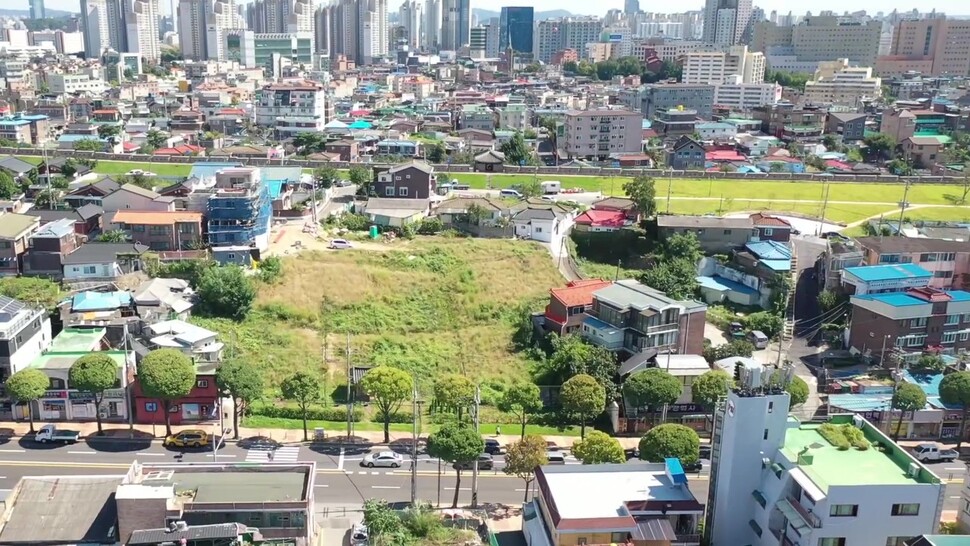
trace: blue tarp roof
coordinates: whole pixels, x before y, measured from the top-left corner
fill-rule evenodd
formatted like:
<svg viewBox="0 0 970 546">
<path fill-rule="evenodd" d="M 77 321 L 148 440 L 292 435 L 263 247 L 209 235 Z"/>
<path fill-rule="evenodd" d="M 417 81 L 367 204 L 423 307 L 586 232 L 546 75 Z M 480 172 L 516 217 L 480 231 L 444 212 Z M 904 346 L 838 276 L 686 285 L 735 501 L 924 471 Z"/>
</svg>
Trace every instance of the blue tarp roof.
<svg viewBox="0 0 970 546">
<path fill-rule="evenodd" d="M 285 180 L 264 180 L 268 187 L 268 191 L 271 199 L 275 199 L 278 198 L 282 191 L 282 189 L 286 182 Z"/>
<path fill-rule="evenodd" d="M 109 309 L 116 309 L 120 307 L 131 305 L 131 294 L 123 291 L 117 291 L 115 292 L 83 292 L 76 295 L 72 298 L 72 310 L 77 311 L 89 311 Z"/>
<path fill-rule="evenodd" d="M 757 291 L 745 285 L 729 279 L 716 275 L 712 276 L 699 276 L 696 278 L 701 287 L 719 291 L 731 291 L 746 294 L 757 294 Z"/>
<path fill-rule="evenodd" d="M 361 130 L 372 129 L 372 124 L 364 120 L 356 120 L 348 126 L 351 129 Z"/>
<path fill-rule="evenodd" d="M 669 457 L 664 459 L 667 474 L 675 485 L 682 485 L 687 483 L 687 476 L 679 459 L 675 457 Z"/>
<path fill-rule="evenodd" d="M 891 280 L 900 280 L 918 277 L 931 278 L 933 274 L 916 264 L 910 263 L 906 264 L 891 264 L 864 266 L 845 268 L 845 272 L 851 274 L 859 279 L 867 282 Z"/>
</svg>

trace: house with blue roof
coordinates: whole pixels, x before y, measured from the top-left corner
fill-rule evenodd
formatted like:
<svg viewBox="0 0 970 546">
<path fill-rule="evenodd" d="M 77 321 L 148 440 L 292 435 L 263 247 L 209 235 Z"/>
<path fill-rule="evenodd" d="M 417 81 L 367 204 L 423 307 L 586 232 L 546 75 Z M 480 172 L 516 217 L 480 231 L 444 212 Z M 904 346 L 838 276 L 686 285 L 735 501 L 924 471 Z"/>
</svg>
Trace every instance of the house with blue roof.
<svg viewBox="0 0 970 546">
<path fill-rule="evenodd" d="M 842 272 L 842 287 L 844 292 L 850 295 L 860 295 L 882 293 L 901 292 L 907 289 L 927 286 L 933 277 L 932 273 L 916 264 L 910 263 L 890 264 L 852 267 L 845 268 Z"/>
<path fill-rule="evenodd" d="M 900 361 L 904 363 L 914 363 L 924 354 L 958 355 L 961 351 L 970 349 L 970 292 L 959 290 L 943 290 L 925 286 L 897 292 L 873 293 L 851 296 L 850 301 L 851 320 L 848 329 L 848 348 L 852 352 L 869 356 L 882 361 L 887 365 Z"/>
</svg>

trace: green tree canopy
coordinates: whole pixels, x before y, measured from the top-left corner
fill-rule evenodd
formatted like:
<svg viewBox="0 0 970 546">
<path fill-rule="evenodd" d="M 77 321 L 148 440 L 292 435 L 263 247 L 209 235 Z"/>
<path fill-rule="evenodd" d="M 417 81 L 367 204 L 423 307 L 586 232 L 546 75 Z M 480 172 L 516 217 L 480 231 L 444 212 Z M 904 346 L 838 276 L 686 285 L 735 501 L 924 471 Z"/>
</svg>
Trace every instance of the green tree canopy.
<svg viewBox="0 0 970 546">
<path fill-rule="evenodd" d="M 456 412 L 460 420 L 464 410 L 470 406 L 474 401 L 475 393 L 475 386 L 467 377 L 457 374 L 444 374 L 435 380 L 433 389 L 435 401 L 438 405 L 451 411 Z"/>
<path fill-rule="evenodd" d="M 892 408 L 900 413 L 893 436 L 894 441 L 898 440 L 903 419 L 905 412 L 913 412 L 924 409 L 927 401 L 926 395 L 922 388 L 912 383 L 902 382 L 896 388 L 892 398 Z"/>
<path fill-rule="evenodd" d="M 427 444 L 427 450 L 429 455 L 451 463 L 456 463 L 456 479 L 452 509 L 457 507 L 460 489 L 461 477 L 461 464 L 476 461 L 484 449 L 484 441 L 472 426 L 460 423 L 447 423 L 429 436 Z"/>
<path fill-rule="evenodd" d="M 947 405 L 962 406 L 962 412 L 960 430 L 958 437 L 957 451 L 959 451 L 966 433 L 966 422 L 970 408 L 970 371 L 961 371 L 945 375 L 940 384 L 939 389 L 941 401 Z"/>
<path fill-rule="evenodd" d="M 692 398 L 693 402 L 700 405 L 713 413 L 719 399 L 725 397 L 733 382 L 732 376 L 722 370 L 712 370 L 702 374 L 694 380 L 691 386 Z"/>
<path fill-rule="evenodd" d="M 439 141 L 435 141 L 435 142 L 428 144 L 425 149 L 427 161 L 434 164 L 440 164 L 445 162 L 446 160 L 447 151 L 444 145 Z"/>
<path fill-rule="evenodd" d="M 76 390 L 91 394 L 95 400 L 96 416 L 98 435 L 103 435 L 101 416 L 101 405 L 104 395 L 104 391 L 115 386 L 120 383 L 118 365 L 110 356 L 103 352 L 94 352 L 82 356 L 71 365 L 68 376 L 70 385 Z"/>
<path fill-rule="evenodd" d="M 699 459 L 699 437 L 693 429 L 679 424 L 668 423 L 660 425 L 649 430 L 641 439 L 639 443 L 639 459 L 651 462 L 663 462 L 664 458 L 673 457 L 679 458 L 682 464 L 687 465 L 694 463 Z"/>
<path fill-rule="evenodd" d="M 809 388 L 806 382 L 798 376 L 793 376 L 791 381 L 785 390 L 790 396 L 791 401 L 789 405 L 793 408 L 802 405 L 807 402 L 809 395 Z"/>
<path fill-rule="evenodd" d="M 35 433 L 31 404 L 44 396 L 50 384 L 49 377 L 37 368 L 25 368 L 11 375 L 5 382 L 5 391 L 11 399 L 19 403 L 27 405 L 27 410 L 30 427 L 30 433 Z"/>
<path fill-rule="evenodd" d="M 251 280 L 246 276 L 242 268 L 234 265 L 207 268 L 202 274 L 198 284 L 197 291 L 200 302 L 200 312 L 211 316 L 231 318 L 235 320 L 242 320 L 248 314 L 256 295 L 256 291 Z"/>
<path fill-rule="evenodd" d="M 649 268 L 643 270 L 637 279 L 644 284 L 661 291 L 673 299 L 684 300 L 692 298 L 697 290 L 698 284 L 696 279 L 697 275 L 697 263 L 683 257 L 664 260 Z"/>
<path fill-rule="evenodd" d="M 9 200 L 14 196 L 22 193 L 20 187 L 9 173 L 5 171 L 0 171 L 0 199 Z"/>
<path fill-rule="evenodd" d="M 501 152 L 505 155 L 505 162 L 512 165 L 526 165 L 530 163 L 532 158 L 532 153 L 525 141 L 522 133 L 517 131 L 511 138 L 503 143 L 500 148 Z"/>
<path fill-rule="evenodd" d="M 37 307 L 41 307 L 52 312 L 63 299 L 60 285 L 48 279 L 36 277 L 6 277 L 0 279 L 0 294 Z"/>
<path fill-rule="evenodd" d="M 391 418 L 400 408 L 403 402 L 412 396 L 414 387 L 411 375 L 399 368 L 384 365 L 376 367 L 367 371 L 361 379 L 361 386 L 371 399 L 378 411 L 378 415 L 383 422 L 384 438 L 385 443 L 389 442 L 389 427 Z"/>
<path fill-rule="evenodd" d="M 524 501 L 528 501 L 528 493 L 529 487 L 534 478 L 536 468 L 548 463 L 547 454 L 547 446 L 545 440 L 540 436 L 530 434 L 507 446 L 503 471 L 508 475 L 513 475 L 525 480 L 525 492 Z"/>
<path fill-rule="evenodd" d="M 623 449 L 618 440 L 601 431 L 595 430 L 589 433 L 585 438 L 575 442 L 571 452 L 574 456 L 585 464 L 621 463 L 625 462 L 625 454 Z"/>
<path fill-rule="evenodd" d="M 216 369 L 215 380 L 221 393 L 232 398 L 234 407 L 233 418 L 234 438 L 239 439 L 239 417 L 249 405 L 261 397 L 264 386 L 262 376 L 253 362 L 247 359 L 233 358 L 225 361 Z"/>
<path fill-rule="evenodd" d="M 561 384 L 576 374 L 587 374 L 594 377 L 606 390 L 608 400 L 616 400 L 618 389 L 615 380 L 618 366 L 614 354 L 603 348 L 585 341 L 579 336 L 552 336 L 552 355 L 536 368 L 537 384 Z"/>
<path fill-rule="evenodd" d="M 138 367 L 137 378 L 143 392 L 147 397 L 159 399 L 162 403 L 167 435 L 171 435 L 170 409 L 172 401 L 189 395 L 196 384 L 196 371 L 191 359 L 176 349 L 157 349 L 146 355 Z"/>
<path fill-rule="evenodd" d="M 653 218 L 656 214 L 656 196 L 655 183 L 653 178 L 645 174 L 641 174 L 624 183 L 622 188 L 626 194 L 634 203 L 641 215 L 645 218 Z"/>
<path fill-rule="evenodd" d="M 875 133 L 864 138 L 863 143 L 866 147 L 866 153 L 869 158 L 874 159 L 882 159 L 891 158 L 894 154 L 897 144 L 894 138 L 890 135 L 883 133 Z"/>
<path fill-rule="evenodd" d="M 942 373 L 946 368 L 946 364 L 943 358 L 938 355 L 927 354 L 919 357 L 913 368 L 927 373 Z"/>
<path fill-rule="evenodd" d="M 119 230 L 110 230 L 102 232 L 97 238 L 98 242 L 117 243 L 121 243 L 127 241 L 128 237 L 127 233 L 123 230 L 117 229 Z"/>
<path fill-rule="evenodd" d="M 146 135 L 146 145 L 147 145 L 154 149 L 158 149 L 166 146 L 168 137 L 164 132 L 156 129 L 150 129 Z"/>
<path fill-rule="evenodd" d="M 498 402 L 498 408 L 504 412 L 516 415 L 521 426 L 521 430 L 520 437 L 524 439 L 525 435 L 526 427 L 529 415 L 537 412 L 542 409 L 542 404 L 539 387 L 533 383 L 521 381 L 513 384 L 504 392 Z"/>
<path fill-rule="evenodd" d="M 729 343 L 716 346 L 706 347 L 703 352 L 703 356 L 708 362 L 713 364 L 716 361 L 731 357 L 750 357 L 753 353 L 755 349 L 752 343 L 745 340 L 735 340 Z"/>
<path fill-rule="evenodd" d="M 326 143 L 325 137 L 321 133 L 305 132 L 300 132 L 293 138 L 292 145 L 296 148 L 299 155 L 308 155 L 323 150 Z"/>
<path fill-rule="evenodd" d="M 74 142 L 73 149 L 76 151 L 104 151 L 106 145 L 97 139 L 89 138 L 91 139 L 81 139 Z"/>
<path fill-rule="evenodd" d="M 606 394 L 604 387 L 592 376 L 585 374 L 578 374 L 566 381 L 562 386 L 560 394 L 560 399 L 563 409 L 567 412 L 578 416 L 581 422 L 581 437 L 585 437 L 585 429 L 588 420 L 605 410 Z"/>
<path fill-rule="evenodd" d="M 637 372 L 628 377 L 623 384 L 623 393 L 629 403 L 638 408 L 650 407 L 654 412 L 667 404 L 674 404 L 682 393 L 683 388 L 680 380 L 659 368 L 650 368 Z"/>
<path fill-rule="evenodd" d="M 313 178 L 319 188 L 326 189 L 332 187 L 339 178 L 339 172 L 333 166 L 327 165 L 313 170 Z"/>
<path fill-rule="evenodd" d="M 301 411 L 303 425 L 304 441 L 308 441 L 308 413 L 313 404 L 318 403 L 322 398 L 322 387 L 320 379 L 315 375 L 305 372 L 296 372 L 283 380 L 280 386 L 282 395 L 284 399 L 295 402 Z"/>
<path fill-rule="evenodd" d="M 356 165 L 349 170 L 348 178 L 357 188 L 357 195 L 361 196 L 376 197 L 373 188 L 373 175 L 372 170 L 364 166 Z"/>
</svg>

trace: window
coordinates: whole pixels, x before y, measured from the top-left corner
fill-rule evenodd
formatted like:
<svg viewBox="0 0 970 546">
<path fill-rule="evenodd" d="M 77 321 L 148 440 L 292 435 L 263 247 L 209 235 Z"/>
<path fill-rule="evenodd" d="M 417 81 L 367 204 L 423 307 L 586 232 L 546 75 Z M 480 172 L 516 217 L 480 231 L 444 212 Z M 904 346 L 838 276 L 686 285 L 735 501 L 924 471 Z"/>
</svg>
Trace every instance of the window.
<svg viewBox="0 0 970 546">
<path fill-rule="evenodd" d="M 179 233 L 184 234 L 191 234 L 195 232 L 195 228 L 193 224 L 189 223 L 179 223 Z"/>
<path fill-rule="evenodd" d="M 145 411 L 151 413 L 153 413 L 157 411 L 157 403 L 153 402 L 146 402 L 145 405 Z"/>
<path fill-rule="evenodd" d="M 208 386 L 208 381 L 204 379 L 201 379 L 197 381 L 197 387 L 200 388 L 207 388 Z"/>
<path fill-rule="evenodd" d="M 905 546 L 905 541 L 912 537 L 907 536 L 905 537 L 888 537 L 886 542 L 886 546 Z"/>
<path fill-rule="evenodd" d="M 394 187 L 393 186 L 389 186 L 385 188 L 385 196 L 388 197 L 393 197 L 395 193 L 394 191 Z"/>
<path fill-rule="evenodd" d="M 952 278 L 954 272 L 950 271 L 935 271 L 934 274 L 934 278 Z"/>
<path fill-rule="evenodd" d="M 924 328 L 927 326 L 928 318 L 926 317 L 917 318 L 911 319 L 910 324 L 910 328 Z"/>
<path fill-rule="evenodd" d="M 963 315 L 963 322 L 970 322 L 970 313 Z"/>
<path fill-rule="evenodd" d="M 732 231 L 731 229 L 725 229 L 723 232 L 724 235 L 731 235 Z"/>
<path fill-rule="evenodd" d="M 585 537 L 579 537 L 578 536 L 577 541 L 578 546 L 585 546 L 587 543 L 587 538 Z"/>
<path fill-rule="evenodd" d="M 852 517 L 857 516 L 858 510 L 858 505 L 848 504 L 835 504 L 830 506 L 830 516 L 835 517 Z"/>
<path fill-rule="evenodd" d="M 919 514 L 919 504 L 915 503 L 892 504 L 891 516 L 915 516 Z"/>
<path fill-rule="evenodd" d="M 820 538 L 818 542 L 818 546 L 845 546 L 847 540 L 843 537 L 831 537 L 829 538 Z"/>
<path fill-rule="evenodd" d="M 92 275 L 96 274 L 97 271 L 96 266 L 83 266 L 82 270 L 84 274 L 88 275 Z"/>
<path fill-rule="evenodd" d="M 955 325 L 959 324 L 961 316 L 962 315 L 956 314 L 952 314 L 954 315 L 948 315 L 946 316 L 945 325 Z"/>
<path fill-rule="evenodd" d="M 408 195 L 408 188 L 406 187 L 400 187 L 399 190 L 399 196 L 402 197 L 407 197 Z"/>
<path fill-rule="evenodd" d="M 178 413 L 180 410 L 180 406 L 177 404 L 175 404 L 170 407 L 170 413 Z"/>
<path fill-rule="evenodd" d="M 132 225 L 130 226 L 129 226 L 132 232 L 145 232 L 145 225 Z"/>
<path fill-rule="evenodd" d="M 961 332 L 959 335 L 959 341 L 968 341 L 969 338 L 970 340 L 970 332 Z"/>
<path fill-rule="evenodd" d="M 625 532 L 612 532 L 611 535 L 611 542 L 619 544 L 620 543 L 626 543 L 629 533 Z"/>
<path fill-rule="evenodd" d="M 768 439 L 769 429 L 765 428 L 763 432 L 763 440 L 767 440 Z"/>
<path fill-rule="evenodd" d="M 749 525 L 752 529 L 756 533 L 758 537 L 761 537 L 763 532 L 761 527 L 752 519 L 753 520 L 749 520 Z"/>
<path fill-rule="evenodd" d="M 764 236 L 768 236 L 769 237 L 773 235 L 773 228 L 763 228 L 763 232 Z"/>
<path fill-rule="evenodd" d="M 773 402 L 771 401 L 769 401 L 768 408 L 768 413 L 772 413 L 773 411 Z"/>
<path fill-rule="evenodd" d="M 907 347 L 920 347 L 924 345 L 926 341 L 927 337 L 926 335 L 918 335 L 914 336 L 909 336 L 907 340 Z"/>
<path fill-rule="evenodd" d="M 938 257 L 937 253 L 921 253 L 919 261 L 922 262 L 933 262 L 937 261 Z"/>
<path fill-rule="evenodd" d="M 957 338 L 957 332 L 945 332 L 942 336 L 941 343 L 946 344 L 951 344 L 955 342 Z"/>
</svg>

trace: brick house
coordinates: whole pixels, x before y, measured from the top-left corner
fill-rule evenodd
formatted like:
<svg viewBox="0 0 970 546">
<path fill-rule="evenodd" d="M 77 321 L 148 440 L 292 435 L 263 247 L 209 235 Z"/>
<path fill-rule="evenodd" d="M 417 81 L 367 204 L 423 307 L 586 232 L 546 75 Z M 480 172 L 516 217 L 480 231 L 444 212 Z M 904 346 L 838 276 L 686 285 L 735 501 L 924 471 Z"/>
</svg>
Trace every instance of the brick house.
<svg viewBox="0 0 970 546">
<path fill-rule="evenodd" d="M 12 213 L 0 214 L 0 276 L 15 276 L 21 272 L 23 257 L 28 248 L 28 238 L 39 228 L 40 220 L 34 216 Z"/>
<path fill-rule="evenodd" d="M 757 237 L 758 233 L 750 218 L 726 218 L 701 216 L 662 215 L 657 218 L 659 236 L 662 240 L 676 234 L 694 233 L 703 251 L 709 254 L 727 253 L 733 249 L 744 245 Z"/>
<path fill-rule="evenodd" d="M 197 364 L 196 385 L 192 389 L 188 396 L 172 401 L 169 408 L 170 421 L 173 426 L 210 420 L 217 417 L 219 394 L 215 379 L 215 364 Z M 165 425 L 164 406 L 160 400 L 148 397 L 144 393 L 136 376 L 131 388 L 134 405 L 134 421 L 139 424 L 148 424 Z"/>
<path fill-rule="evenodd" d="M 611 282 L 597 279 L 570 281 L 565 287 L 550 289 L 550 300 L 545 309 L 544 317 L 546 330 L 555 332 L 561 335 L 573 333 L 580 329 L 583 322 L 592 306 L 594 292 L 600 289 L 611 285 Z"/>
<path fill-rule="evenodd" d="M 764 214 L 759 212 L 749 216 L 757 232 L 757 236 L 759 240 L 764 241 L 789 242 L 792 234 L 792 228 L 791 223 L 782 218 Z"/>
<path fill-rule="evenodd" d="M 202 238 L 202 213 L 193 211 L 148 211 L 120 210 L 114 216 L 112 222 L 121 229 L 127 231 L 133 241 L 147 246 L 153 250 L 178 250 L 191 249 L 198 246 Z"/>
<path fill-rule="evenodd" d="M 930 287 L 942 289 L 970 289 L 970 246 L 965 242 L 923 238 L 893 237 L 865 237 L 856 239 L 856 243 L 861 247 L 864 253 L 864 263 L 870 265 L 908 263 L 916 264 L 933 273 L 933 278 L 929 283 Z"/>
<path fill-rule="evenodd" d="M 416 199 L 428 199 L 435 195 L 436 185 L 436 177 L 433 166 L 423 161 L 411 161 L 391 168 L 376 175 L 374 185 L 374 191 L 378 197 Z"/>
<path fill-rule="evenodd" d="M 59 278 L 63 275 L 62 264 L 63 258 L 77 249 L 80 243 L 77 235 L 75 221 L 70 218 L 64 218 L 59 220 L 45 224 L 29 238 L 29 249 L 24 261 L 23 274 L 28 275 L 44 275 Z"/>
<path fill-rule="evenodd" d="M 66 195 L 65 200 L 71 207 L 80 207 L 86 204 L 93 204 L 101 207 L 103 203 L 103 199 L 119 189 L 121 185 L 110 177 L 104 177 L 96 181 L 77 188 Z"/>
<path fill-rule="evenodd" d="M 345 162 L 354 162 L 358 160 L 359 156 L 359 143 L 353 140 L 343 139 L 325 144 L 324 150 L 329 153 L 334 153 L 339 154 L 339 160 Z"/>
</svg>

